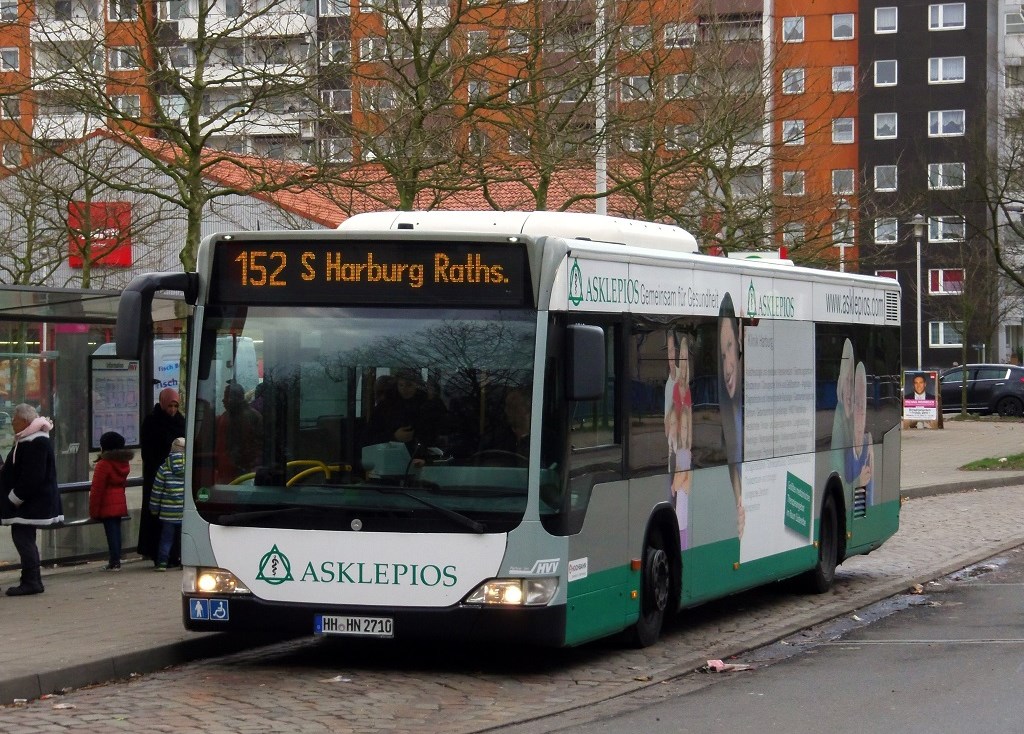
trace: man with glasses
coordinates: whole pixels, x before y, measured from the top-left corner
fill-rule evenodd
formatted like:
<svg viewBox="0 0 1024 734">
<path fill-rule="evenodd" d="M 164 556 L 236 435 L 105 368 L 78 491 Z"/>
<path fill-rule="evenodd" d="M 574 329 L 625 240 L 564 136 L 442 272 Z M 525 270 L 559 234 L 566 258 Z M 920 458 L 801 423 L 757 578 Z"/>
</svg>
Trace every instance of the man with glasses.
<svg viewBox="0 0 1024 734">
<path fill-rule="evenodd" d="M 144 420 L 141 429 L 141 452 L 143 464 L 143 491 L 137 550 L 144 558 L 156 560 L 160 531 L 159 521 L 148 509 L 154 481 L 157 471 L 169 454 L 172 442 L 178 437 L 186 435 L 185 419 L 179 410 L 180 406 L 178 392 L 172 388 L 165 388 L 159 393 L 158 402 Z M 171 550 L 168 565 L 172 567 L 180 565 L 180 546 Z"/>
</svg>

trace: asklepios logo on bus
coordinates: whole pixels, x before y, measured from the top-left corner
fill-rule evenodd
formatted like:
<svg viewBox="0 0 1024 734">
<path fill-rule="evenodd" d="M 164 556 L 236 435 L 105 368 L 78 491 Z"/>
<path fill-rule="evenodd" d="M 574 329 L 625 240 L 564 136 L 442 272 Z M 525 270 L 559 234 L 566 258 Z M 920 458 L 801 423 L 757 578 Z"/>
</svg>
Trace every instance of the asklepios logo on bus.
<svg viewBox="0 0 1024 734">
<path fill-rule="evenodd" d="M 439 607 L 456 603 L 483 580 L 498 575 L 506 549 L 507 535 L 446 533 L 428 535 L 393 533 L 291 530 L 210 526 L 210 543 L 214 556 L 211 564 L 231 571 L 252 592 L 263 599 L 314 603 L 387 604 L 399 603 L 429 607 Z"/>
<path fill-rule="evenodd" d="M 407 563 L 387 563 L 364 561 L 325 560 L 318 562 L 308 560 L 296 579 L 293 575 L 290 561 L 275 543 L 272 549 L 262 556 L 255 579 L 276 586 L 287 581 L 314 583 L 365 584 L 400 586 L 454 586 L 458 581 L 456 564 L 447 565 Z"/>
</svg>

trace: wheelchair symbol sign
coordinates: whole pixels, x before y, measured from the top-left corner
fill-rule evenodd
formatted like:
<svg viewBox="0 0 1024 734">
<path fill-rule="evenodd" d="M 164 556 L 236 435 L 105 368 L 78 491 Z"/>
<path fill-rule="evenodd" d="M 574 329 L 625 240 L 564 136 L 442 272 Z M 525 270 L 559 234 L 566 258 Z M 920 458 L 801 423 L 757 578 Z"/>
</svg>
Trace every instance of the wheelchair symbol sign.
<svg viewBox="0 0 1024 734">
<path fill-rule="evenodd" d="M 227 599 L 211 598 L 213 599 L 192 599 L 189 603 L 190 619 L 204 621 L 227 621 L 230 619 L 229 610 L 229 603 Z"/>
</svg>

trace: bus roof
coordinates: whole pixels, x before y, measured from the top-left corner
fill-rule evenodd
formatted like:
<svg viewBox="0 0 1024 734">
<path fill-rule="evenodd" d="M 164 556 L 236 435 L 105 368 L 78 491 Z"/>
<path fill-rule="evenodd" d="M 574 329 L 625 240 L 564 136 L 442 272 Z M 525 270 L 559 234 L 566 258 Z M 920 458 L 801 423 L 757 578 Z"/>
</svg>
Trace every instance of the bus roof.
<svg viewBox="0 0 1024 734">
<path fill-rule="evenodd" d="M 413 230 L 421 232 L 455 232 L 523 234 L 533 236 L 555 236 L 567 239 L 594 241 L 681 252 L 698 252 L 697 240 L 688 232 L 678 226 L 588 213 L 541 211 L 524 212 L 512 211 L 434 211 L 398 211 L 376 212 L 354 215 L 340 224 L 338 230 L 374 232 L 393 230 Z"/>
</svg>

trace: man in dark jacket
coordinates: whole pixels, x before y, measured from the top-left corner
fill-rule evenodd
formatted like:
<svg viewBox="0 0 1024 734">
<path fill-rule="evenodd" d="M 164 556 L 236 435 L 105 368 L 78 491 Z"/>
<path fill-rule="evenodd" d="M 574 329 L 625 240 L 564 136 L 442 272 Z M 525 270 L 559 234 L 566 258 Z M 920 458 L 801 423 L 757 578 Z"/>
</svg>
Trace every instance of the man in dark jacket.
<svg viewBox="0 0 1024 734">
<path fill-rule="evenodd" d="M 25 403 L 15 406 L 12 419 L 15 441 L 0 472 L 0 516 L 4 525 L 10 525 L 12 540 L 19 554 L 21 565 L 20 585 L 8 589 L 6 595 L 11 596 L 38 594 L 44 591 L 40 569 L 40 559 L 36 538 L 36 528 L 63 522 L 54 453 L 49 434 L 53 424 L 48 418 L 40 417 L 33 407 Z"/>
<path fill-rule="evenodd" d="M 159 522 L 148 509 L 154 481 L 157 471 L 170 452 L 171 443 L 177 438 L 186 435 L 185 418 L 179 411 L 179 395 L 173 388 L 165 388 L 158 394 L 159 401 L 143 421 L 140 440 L 143 465 L 143 484 L 137 552 L 145 558 L 156 559 L 160 530 Z M 169 565 L 175 566 L 180 564 L 180 546 L 171 550 Z"/>
</svg>

